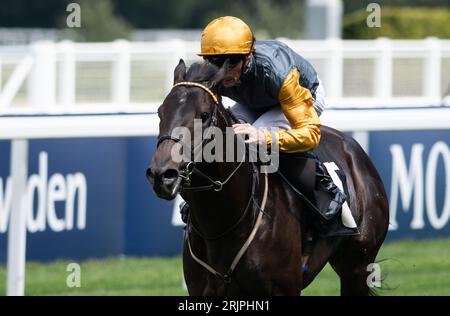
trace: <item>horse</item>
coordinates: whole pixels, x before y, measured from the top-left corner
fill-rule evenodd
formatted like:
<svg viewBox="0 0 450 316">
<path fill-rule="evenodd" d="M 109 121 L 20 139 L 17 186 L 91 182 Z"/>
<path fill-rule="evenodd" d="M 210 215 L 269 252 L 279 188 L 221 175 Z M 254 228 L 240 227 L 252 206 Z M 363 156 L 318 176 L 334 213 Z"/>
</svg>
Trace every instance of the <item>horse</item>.
<svg viewBox="0 0 450 316">
<path fill-rule="evenodd" d="M 218 93 L 221 82 L 226 76 L 228 61 L 220 68 L 210 63 L 193 63 L 187 71 L 185 62 L 181 59 L 174 72 L 174 85 L 158 109 L 160 121 L 157 148 L 147 172 L 147 177 L 158 197 L 172 201 L 179 192 L 190 207 L 189 220 L 185 228 L 183 247 L 183 266 L 184 278 L 190 295 L 298 295 L 309 285 L 328 262 L 340 278 L 340 295 L 370 295 L 375 293 L 368 281 L 371 272 L 368 266 L 374 262 L 387 233 L 388 223 L 388 203 L 382 180 L 368 156 L 354 139 L 330 127 L 321 126 L 321 142 L 315 151 L 320 159 L 337 162 L 346 179 L 349 204 L 359 229 L 359 235 L 328 238 L 320 237 L 314 240 L 306 271 L 303 265 L 305 232 L 312 226 L 305 219 L 310 212 L 304 200 L 276 173 L 261 172 L 254 162 L 248 161 L 179 161 L 172 158 L 174 148 L 183 144 L 187 139 L 171 135 L 174 129 L 181 126 L 193 132 L 195 119 L 201 119 L 203 130 L 213 126 L 222 130 L 230 127 L 235 121 L 231 112 L 225 108 Z M 214 140 L 205 138 L 199 145 L 204 145 Z M 191 146 L 191 158 L 195 148 Z"/>
</svg>

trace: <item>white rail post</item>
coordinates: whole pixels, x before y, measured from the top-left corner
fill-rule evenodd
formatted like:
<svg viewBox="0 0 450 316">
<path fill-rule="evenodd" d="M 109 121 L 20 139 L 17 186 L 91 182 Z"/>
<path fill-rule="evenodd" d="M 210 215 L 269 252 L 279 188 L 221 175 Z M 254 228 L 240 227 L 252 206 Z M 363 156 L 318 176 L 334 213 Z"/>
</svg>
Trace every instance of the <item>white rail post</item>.
<svg viewBox="0 0 450 316">
<path fill-rule="evenodd" d="M 54 43 L 47 41 L 33 43 L 32 50 L 35 56 L 35 63 L 29 78 L 28 93 L 28 102 L 30 106 L 37 107 L 45 107 L 50 108 L 55 105 L 56 78 L 55 51 L 55 47 Z"/>
<path fill-rule="evenodd" d="M 377 58 L 375 68 L 375 96 L 381 99 L 381 101 L 385 100 L 392 97 L 393 61 L 392 51 L 391 44 L 390 40 L 386 38 L 380 38 L 376 40 L 376 45 L 380 52 L 379 58 Z"/>
<path fill-rule="evenodd" d="M 7 267 L 7 296 L 24 296 L 25 273 L 26 251 L 26 187 L 28 171 L 28 140 L 12 140 L 11 159 L 12 195 L 12 207 L 8 231 Z"/>
<path fill-rule="evenodd" d="M 74 46 L 73 42 L 69 41 L 62 41 L 59 45 L 62 57 L 61 64 L 59 71 L 59 90 L 60 102 L 63 107 L 67 108 L 71 108 L 75 105 L 76 67 L 74 51 Z"/>
<path fill-rule="evenodd" d="M 170 43 L 169 49 L 172 59 L 169 60 L 167 64 L 168 68 L 167 74 L 166 81 L 167 92 L 170 91 L 173 85 L 173 75 L 175 67 L 177 66 L 181 57 L 186 63 L 186 45 L 184 41 L 178 40 L 174 40 L 168 43 Z"/>
<path fill-rule="evenodd" d="M 426 59 L 424 63 L 424 73 L 423 80 L 425 80 L 424 85 L 425 90 L 424 93 L 428 98 L 435 99 L 438 103 L 441 99 L 441 50 L 440 43 L 439 39 L 430 37 L 425 40 L 427 46 L 429 50 Z"/>
<path fill-rule="evenodd" d="M 331 38 L 327 40 L 329 45 L 330 54 L 329 65 L 329 73 L 328 78 L 330 78 L 328 84 L 329 85 L 328 92 L 329 97 L 335 99 L 341 99 L 343 95 L 343 68 L 344 58 L 343 53 L 342 40 L 335 38 Z"/>
<path fill-rule="evenodd" d="M 130 45 L 128 41 L 124 40 L 118 40 L 113 43 L 114 48 L 118 55 L 116 60 L 113 65 L 112 82 L 112 101 L 116 106 L 121 107 L 129 103 L 130 95 Z"/>
</svg>

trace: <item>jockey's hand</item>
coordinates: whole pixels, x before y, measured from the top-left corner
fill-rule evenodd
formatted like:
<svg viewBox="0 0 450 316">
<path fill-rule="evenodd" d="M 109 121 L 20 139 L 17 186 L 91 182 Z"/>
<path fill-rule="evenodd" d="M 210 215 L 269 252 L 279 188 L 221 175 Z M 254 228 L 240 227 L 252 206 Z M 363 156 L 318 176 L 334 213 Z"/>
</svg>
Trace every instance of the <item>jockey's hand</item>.
<svg viewBox="0 0 450 316">
<path fill-rule="evenodd" d="M 236 134 L 243 134 L 248 136 L 248 139 L 243 142 L 245 143 L 255 143 L 262 144 L 266 142 L 266 136 L 263 130 L 255 127 L 250 124 L 246 123 L 244 124 L 236 124 L 232 125 L 233 129 Z"/>
</svg>

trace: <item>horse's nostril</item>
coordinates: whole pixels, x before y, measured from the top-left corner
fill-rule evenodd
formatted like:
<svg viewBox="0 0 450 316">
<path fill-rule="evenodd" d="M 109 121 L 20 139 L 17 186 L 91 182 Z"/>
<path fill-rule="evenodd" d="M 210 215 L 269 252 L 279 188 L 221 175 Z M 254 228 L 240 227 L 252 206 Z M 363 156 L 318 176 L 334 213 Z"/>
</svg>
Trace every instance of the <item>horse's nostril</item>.
<svg viewBox="0 0 450 316">
<path fill-rule="evenodd" d="M 162 177 L 166 179 L 170 179 L 172 180 L 178 178 L 179 174 L 178 170 L 174 169 L 168 169 L 163 173 Z"/>
</svg>

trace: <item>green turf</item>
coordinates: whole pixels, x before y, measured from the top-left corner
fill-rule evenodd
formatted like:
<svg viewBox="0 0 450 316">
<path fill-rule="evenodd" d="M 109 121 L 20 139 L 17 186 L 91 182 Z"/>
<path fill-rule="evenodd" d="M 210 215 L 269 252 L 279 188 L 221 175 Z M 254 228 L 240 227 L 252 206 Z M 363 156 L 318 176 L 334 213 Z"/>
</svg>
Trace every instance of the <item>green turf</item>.
<svg viewBox="0 0 450 316">
<path fill-rule="evenodd" d="M 180 256 L 173 258 L 118 258 L 80 262 L 81 270 L 81 288 L 71 288 L 66 286 L 66 279 L 69 274 L 66 270 L 67 264 L 71 261 L 59 261 L 45 264 L 28 262 L 26 268 L 26 295 L 187 295 L 182 286 L 182 264 Z M 450 295 L 450 238 L 424 241 L 406 241 L 384 244 L 377 260 L 388 259 L 381 263 L 382 273 L 386 278 L 383 284 L 383 289 L 378 292 L 382 295 Z M 324 270 L 302 294 L 307 295 L 339 295 L 339 282 L 337 277 L 328 265 Z M 6 272 L 5 266 L 0 266 L 0 294 L 5 294 Z"/>
</svg>

